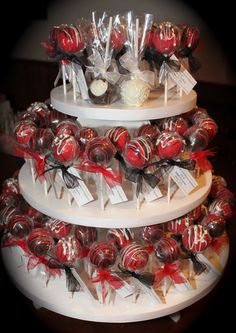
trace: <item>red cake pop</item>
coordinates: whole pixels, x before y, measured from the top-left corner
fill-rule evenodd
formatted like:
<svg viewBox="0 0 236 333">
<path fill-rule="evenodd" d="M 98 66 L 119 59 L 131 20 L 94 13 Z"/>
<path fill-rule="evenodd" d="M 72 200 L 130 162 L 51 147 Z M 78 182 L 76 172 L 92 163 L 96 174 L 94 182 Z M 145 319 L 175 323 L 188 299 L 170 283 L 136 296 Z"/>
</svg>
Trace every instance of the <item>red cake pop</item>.
<svg viewBox="0 0 236 333">
<path fill-rule="evenodd" d="M 188 227 L 193 224 L 193 219 L 188 216 L 188 214 L 183 216 L 182 216 L 178 218 L 172 220 L 168 222 L 167 227 L 168 225 L 168 230 L 173 233 L 177 235 L 179 235 L 183 234 L 184 230 Z"/>
<path fill-rule="evenodd" d="M 51 110 L 50 108 L 50 112 L 48 118 L 48 125 L 54 130 L 59 123 L 67 119 L 67 116 L 64 114 L 52 108 Z"/>
<path fill-rule="evenodd" d="M 227 188 L 223 186 L 217 186 L 217 187 L 214 192 L 214 196 L 213 196 L 215 200 L 223 200 L 228 202 L 233 205 L 234 205 L 236 200 L 235 201 L 235 196 L 233 192 L 232 192 Z M 212 192 L 211 193 L 212 195 Z"/>
<path fill-rule="evenodd" d="M 105 164 L 109 163 L 114 156 L 116 152 L 115 146 L 113 145 L 108 137 L 102 136 L 98 136 L 88 141 L 88 142 L 85 148 L 85 155 L 89 161 L 99 164 Z"/>
<path fill-rule="evenodd" d="M 182 241 L 185 248 L 193 253 L 200 252 L 206 249 L 210 243 L 211 239 L 211 238 L 207 230 L 201 225 L 191 225 L 190 227 L 186 228 L 182 236 Z"/>
<path fill-rule="evenodd" d="M 48 107 L 45 103 L 39 102 L 35 102 L 30 105 L 30 107 L 26 110 L 29 112 L 36 115 L 40 121 L 41 126 L 43 126 L 47 124 L 48 122 L 48 117 L 50 112 Z"/>
<path fill-rule="evenodd" d="M 79 131 L 78 135 L 79 137 L 80 143 L 83 151 L 88 141 L 98 136 L 98 135 L 97 131 L 93 128 L 87 127 L 82 127 Z"/>
<path fill-rule="evenodd" d="M 178 116 L 176 117 L 171 117 L 163 119 L 160 124 L 161 130 L 165 131 L 176 132 L 180 135 L 182 136 L 187 129 L 188 128 L 188 124 L 187 123 L 182 117 Z"/>
<path fill-rule="evenodd" d="M 46 224 L 49 231 L 52 237 L 59 238 L 68 236 L 72 229 L 72 225 L 63 221 L 57 219 L 51 218 L 49 218 Z"/>
<path fill-rule="evenodd" d="M 52 250 L 54 245 L 54 241 L 49 232 L 44 229 L 34 229 L 29 235 L 27 240 L 27 244 L 30 251 L 35 255 L 40 257 L 49 254 L 51 250 Z"/>
<path fill-rule="evenodd" d="M 172 238 L 168 238 L 164 237 L 157 242 L 154 250 L 156 257 L 162 262 L 166 264 L 168 264 L 172 263 L 178 259 L 179 255 L 179 246 L 178 242 L 174 239 Z"/>
<path fill-rule="evenodd" d="M 114 229 L 109 229 L 107 233 L 107 238 L 108 242 L 112 243 L 118 250 L 120 250 L 125 246 L 132 242 L 134 237 L 134 236 L 133 232 L 130 229 L 126 228 L 118 229 L 112 228 Z"/>
<path fill-rule="evenodd" d="M 124 148 L 126 144 L 126 143 L 130 141 L 130 135 L 127 129 L 123 127 L 117 126 L 119 127 L 114 127 L 108 130 L 105 134 L 105 136 L 107 136 L 114 145 L 119 152 L 121 152 Z"/>
<path fill-rule="evenodd" d="M 44 214 L 41 212 L 32 207 L 28 207 L 27 214 L 32 220 L 35 228 L 35 226 L 39 226 L 43 225 L 44 219 Z"/>
<path fill-rule="evenodd" d="M 78 225 L 75 228 L 75 235 L 82 247 L 87 248 L 91 246 L 97 239 L 97 229 L 93 227 L 90 227 Z"/>
<path fill-rule="evenodd" d="M 225 220 L 222 216 L 219 216 L 215 214 L 210 214 L 206 216 L 201 220 L 200 224 L 207 229 L 211 237 L 214 238 L 221 236 L 224 233 L 226 221 Z"/>
<path fill-rule="evenodd" d="M 180 44 L 181 33 L 177 26 L 173 24 L 170 22 L 163 22 L 158 26 L 157 26 L 152 35 L 152 43 L 155 49 L 160 53 L 167 57 L 170 56 L 179 48 Z"/>
<path fill-rule="evenodd" d="M 229 202 L 225 201 L 226 200 L 222 200 L 216 199 L 218 200 L 214 200 L 208 207 L 209 213 L 219 215 L 217 216 L 221 216 L 225 218 L 225 220 L 229 220 L 232 218 L 233 214 L 233 210 Z"/>
<path fill-rule="evenodd" d="M 203 128 L 202 128 L 197 125 L 192 125 L 194 126 L 189 127 L 184 134 L 184 138 L 187 144 L 187 148 L 192 152 L 198 152 L 205 149 L 207 146 L 209 142 L 209 139 L 207 131 Z"/>
<path fill-rule="evenodd" d="M 80 149 L 78 141 L 72 136 L 66 135 L 61 135 L 55 137 L 52 143 L 51 148 L 52 153 L 55 159 L 65 164 L 73 161 L 79 155 Z"/>
<path fill-rule="evenodd" d="M 181 39 L 181 48 L 188 48 L 192 50 L 195 50 L 198 45 L 199 41 L 199 30 L 197 27 L 193 26 L 187 26 L 183 29 Z"/>
<path fill-rule="evenodd" d="M 33 227 L 33 223 L 31 219 L 26 215 L 22 214 L 13 214 L 8 220 L 7 225 L 8 226 L 6 226 L 9 232 L 15 237 L 21 239 L 27 236 L 31 231 Z"/>
<path fill-rule="evenodd" d="M 36 124 L 34 125 L 38 125 L 40 124 L 40 120 L 37 115 L 28 110 L 21 112 L 18 117 L 19 121 L 23 121 L 28 120 L 26 121 L 31 121 Z"/>
<path fill-rule="evenodd" d="M 149 256 L 148 253 L 145 248 L 138 244 L 134 242 L 122 248 L 120 255 L 122 266 L 126 269 L 130 270 L 131 271 L 136 271 L 141 269 L 145 267 L 148 261 Z"/>
<path fill-rule="evenodd" d="M 212 177 L 212 188 L 217 187 L 218 185 L 222 186 L 227 187 L 227 183 L 225 179 L 222 176 L 214 175 Z"/>
<path fill-rule="evenodd" d="M 79 132 L 79 126 L 78 122 L 74 120 L 67 119 L 58 123 L 55 129 L 55 133 L 57 136 L 62 135 L 77 136 Z"/>
<path fill-rule="evenodd" d="M 207 131 L 209 140 L 210 141 L 214 138 L 218 130 L 218 127 L 216 123 L 212 118 L 208 117 L 208 118 L 201 119 L 201 121 L 199 121 L 199 126 Z"/>
<path fill-rule="evenodd" d="M 142 136 L 133 139 L 128 142 L 125 147 L 124 152 L 124 159 L 127 164 L 134 168 L 139 168 L 141 169 L 148 165 L 151 162 L 153 154 L 153 146 L 151 142 L 147 137 Z"/>
<path fill-rule="evenodd" d="M 149 243 L 154 243 L 162 238 L 164 234 L 164 225 L 162 224 L 156 224 L 154 225 L 146 226 L 142 227 L 141 231 L 141 235 L 144 240 L 145 241 Z"/>
<path fill-rule="evenodd" d="M 83 36 L 80 30 L 74 26 L 72 25 L 60 25 L 59 29 L 55 30 L 54 35 L 54 39 L 56 36 L 56 40 L 58 49 L 64 52 L 69 53 L 76 53 L 80 51 L 84 48 L 84 43 Z"/>
<path fill-rule="evenodd" d="M 179 137 L 179 134 L 171 132 L 163 131 L 159 136 L 157 139 L 156 144 L 158 152 L 160 158 L 176 158 L 182 151 L 184 147 L 184 141 L 180 135 Z"/>
<path fill-rule="evenodd" d="M 31 148 L 36 152 L 39 154 L 45 154 L 49 151 L 49 147 L 50 147 L 54 139 L 54 135 L 51 129 L 49 128 L 38 128 L 35 133 L 35 136 L 33 144 Z"/>
<path fill-rule="evenodd" d="M 72 264 L 76 261 L 81 258 L 82 254 L 82 248 L 78 240 L 77 240 L 75 236 L 68 236 L 60 239 L 56 245 L 54 251 L 55 256 L 56 256 L 59 261 L 65 264 Z"/>
<path fill-rule="evenodd" d="M 119 29 L 112 29 L 111 34 L 110 40 L 112 45 L 113 45 L 115 51 L 118 52 L 123 48 L 125 41 L 125 31 L 123 27 L 124 26 L 119 25 Z"/>
<path fill-rule="evenodd" d="M 5 180 L 2 186 L 2 190 L 3 192 L 14 193 L 17 195 L 21 194 L 20 193 L 19 184 L 17 179 L 13 178 L 9 178 Z"/>
<path fill-rule="evenodd" d="M 197 107 L 195 108 L 191 111 L 190 120 L 191 120 L 193 124 L 199 125 L 199 124 L 201 120 L 209 117 L 207 110 L 203 108 Z"/>
<path fill-rule="evenodd" d="M 30 141 L 34 140 L 34 136 L 37 129 L 36 124 L 29 120 L 23 120 L 18 122 L 14 130 L 14 134 L 16 141 L 20 144 L 25 145 L 29 145 L 30 143 Z"/>
<path fill-rule="evenodd" d="M 136 136 L 138 137 L 140 136 L 144 136 L 148 137 L 151 141 L 153 143 L 155 143 L 158 136 L 159 136 L 160 132 L 159 128 L 155 125 L 147 124 L 145 124 L 138 128 Z"/>
<path fill-rule="evenodd" d="M 202 213 L 202 205 L 200 205 L 198 206 L 188 213 L 186 214 L 191 220 L 192 218 L 194 222 L 195 221 L 199 219 Z"/>
<path fill-rule="evenodd" d="M 103 242 L 98 242 L 93 244 L 89 252 L 88 257 L 90 261 L 95 267 L 100 268 L 107 268 L 115 263 L 117 254 L 115 247 L 111 244 L 107 242 L 101 241 Z"/>
</svg>

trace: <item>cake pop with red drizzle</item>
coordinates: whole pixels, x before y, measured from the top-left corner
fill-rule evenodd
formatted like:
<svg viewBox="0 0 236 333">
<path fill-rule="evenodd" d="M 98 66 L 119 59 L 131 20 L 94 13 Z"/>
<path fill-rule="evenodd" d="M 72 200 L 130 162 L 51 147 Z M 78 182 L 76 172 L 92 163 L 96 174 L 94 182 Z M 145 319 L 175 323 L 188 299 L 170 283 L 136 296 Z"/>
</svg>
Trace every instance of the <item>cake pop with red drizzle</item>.
<svg viewBox="0 0 236 333">
<path fill-rule="evenodd" d="M 96 241 L 98 236 L 97 229 L 93 227 L 84 226 L 80 225 L 77 225 L 75 228 L 75 236 L 78 240 L 83 248 L 85 249 L 89 249 L 90 246 Z"/>
<path fill-rule="evenodd" d="M 142 137 L 137 137 L 132 139 L 127 143 L 123 152 L 123 157 L 128 166 L 132 168 L 142 169 L 148 165 L 151 161 L 153 156 L 153 146 L 151 142 L 147 137 L 141 136 Z"/>
<path fill-rule="evenodd" d="M 21 120 L 23 121 L 19 121 L 14 129 L 14 136 L 17 142 L 22 145 L 29 145 L 30 143 L 30 142 L 34 141 L 34 138 L 37 127 L 34 122 L 33 122 L 29 120 Z"/>
<path fill-rule="evenodd" d="M 56 245 L 54 249 L 54 254 L 56 257 L 60 262 L 69 266 L 74 264 L 79 259 L 82 257 L 83 250 L 82 247 L 77 239 L 74 235 L 70 235 L 72 236 L 67 236 L 60 239 L 59 240 Z"/>
<path fill-rule="evenodd" d="M 176 117 L 171 117 L 163 119 L 160 123 L 160 125 L 159 125 L 162 131 L 174 132 L 178 133 L 181 137 L 184 134 L 188 127 L 188 125 L 186 121 L 181 117 L 179 116 L 174 116 Z"/>
<path fill-rule="evenodd" d="M 194 220 L 187 214 L 185 215 L 167 222 L 167 227 L 170 232 L 176 235 L 182 235 L 186 228 L 193 224 Z"/>
<path fill-rule="evenodd" d="M 98 136 L 98 135 L 97 131 L 93 128 L 89 127 L 83 127 L 79 129 L 79 131 L 78 135 L 81 148 L 82 151 L 84 151 L 85 147 L 89 140 L 90 140 Z"/>
<path fill-rule="evenodd" d="M 173 132 L 163 131 L 158 137 L 156 143 L 157 150 L 160 157 L 161 158 L 173 159 L 178 157 L 183 150 L 184 148 L 185 143 L 182 137 L 178 134 Z"/>
<path fill-rule="evenodd" d="M 128 245 L 127 245 L 123 248 L 122 249 L 120 253 L 121 265 L 126 269 L 133 272 L 138 271 L 142 269 L 147 265 L 149 257 L 148 251 L 142 246 L 134 242 L 133 242 Z"/>
<path fill-rule="evenodd" d="M 209 236 L 208 230 L 201 225 L 191 225 L 183 232 L 182 239 L 183 244 L 186 250 L 191 252 L 193 253 L 197 253 L 202 251 L 206 249 L 210 243 L 211 239 L 210 234 Z"/>
<path fill-rule="evenodd" d="M 26 237 L 31 231 L 33 227 L 33 223 L 31 219 L 31 218 L 24 214 L 13 214 L 8 220 L 6 227 L 10 234 L 14 236 L 16 238 L 22 239 Z"/>
<path fill-rule="evenodd" d="M 158 136 L 159 136 L 160 132 L 159 128 L 155 125 L 149 124 L 145 124 L 141 126 L 137 129 L 136 137 L 137 135 L 137 137 L 141 136 L 148 137 L 154 145 L 154 143 L 155 143 Z"/>
<path fill-rule="evenodd" d="M 186 142 L 186 148 L 192 152 L 198 152 L 205 149 L 208 146 L 209 142 L 209 137 L 206 129 L 203 128 L 197 125 L 192 125 L 194 126 L 189 127 L 184 134 L 184 138 Z"/>
<path fill-rule="evenodd" d="M 181 35 L 180 31 L 177 26 L 170 22 L 162 22 L 153 30 L 152 37 L 152 44 L 156 51 L 166 57 L 170 57 L 180 46 L 180 41 Z"/>
<path fill-rule="evenodd" d="M 52 237 L 48 231 L 45 229 L 41 228 L 39 229 L 35 229 L 28 235 L 27 242 L 28 249 L 36 256 L 41 257 L 49 254 L 52 250 L 54 246 L 54 241 Z"/>
<path fill-rule="evenodd" d="M 108 137 L 104 136 L 98 136 L 94 138 L 90 140 L 89 140 L 85 148 L 85 155 L 88 160 L 94 163 L 101 165 L 107 165 L 112 159 L 115 156 L 116 150 L 115 146 L 112 143 Z"/>
<path fill-rule="evenodd" d="M 215 214 L 219 216 L 221 216 L 227 221 L 231 219 L 233 215 L 233 210 L 231 204 L 225 200 L 222 200 L 216 199 L 208 206 L 208 210 L 210 214 Z"/>
<path fill-rule="evenodd" d="M 77 121 L 75 120 L 70 119 L 66 119 L 58 123 L 55 129 L 55 132 L 56 136 L 65 135 L 73 136 L 77 137 L 79 133 L 79 125 Z"/>
<path fill-rule="evenodd" d="M 90 261 L 92 265 L 99 269 L 105 269 L 115 264 L 117 256 L 117 252 L 114 246 L 108 242 L 102 241 L 101 242 L 97 242 L 92 245 L 88 254 L 89 261 Z"/>
<path fill-rule="evenodd" d="M 49 231 L 52 237 L 56 238 L 60 238 L 68 236 L 72 230 L 72 224 L 53 218 L 49 218 L 46 223 L 47 228 Z"/>
<path fill-rule="evenodd" d="M 114 145 L 116 148 L 118 152 L 122 152 L 127 142 L 129 142 L 131 137 L 127 129 L 123 127 L 119 126 L 118 127 L 114 127 L 106 131 L 105 136 L 107 136 Z"/>
<path fill-rule="evenodd" d="M 226 222 L 224 218 L 221 216 L 214 214 L 208 214 L 210 215 L 206 215 L 200 222 L 201 225 L 207 229 L 211 237 L 214 238 L 220 237 L 224 233 L 225 229 Z"/>
<path fill-rule="evenodd" d="M 80 147 L 78 142 L 74 136 L 72 136 L 64 134 L 64 135 L 55 136 L 51 146 L 51 151 L 53 155 L 56 160 L 63 164 L 69 164 L 79 155 L 80 151 Z"/>
<path fill-rule="evenodd" d="M 108 242 L 112 244 L 119 250 L 120 250 L 124 247 L 132 242 L 134 238 L 134 235 L 130 228 L 125 228 L 111 228 L 113 229 L 109 229 L 106 236 Z"/>
<path fill-rule="evenodd" d="M 212 118 L 208 117 L 208 118 L 201 119 L 198 124 L 199 126 L 207 131 L 209 140 L 210 142 L 214 138 L 218 131 L 218 126 L 214 120 Z"/>
<path fill-rule="evenodd" d="M 177 260 L 179 257 L 180 252 L 179 243 L 173 238 L 162 237 L 155 245 L 154 252 L 159 261 L 165 264 L 170 264 Z"/>
<path fill-rule="evenodd" d="M 18 195 L 20 194 L 20 190 L 18 180 L 14 178 L 7 178 L 3 183 L 2 187 L 2 191 L 4 192 L 11 193 L 16 193 L 14 194 Z"/>
<path fill-rule="evenodd" d="M 144 241 L 150 244 L 153 244 L 160 240 L 164 235 L 164 225 L 162 224 L 154 224 L 156 225 L 151 225 L 142 227 L 141 230 L 141 236 Z"/>
</svg>

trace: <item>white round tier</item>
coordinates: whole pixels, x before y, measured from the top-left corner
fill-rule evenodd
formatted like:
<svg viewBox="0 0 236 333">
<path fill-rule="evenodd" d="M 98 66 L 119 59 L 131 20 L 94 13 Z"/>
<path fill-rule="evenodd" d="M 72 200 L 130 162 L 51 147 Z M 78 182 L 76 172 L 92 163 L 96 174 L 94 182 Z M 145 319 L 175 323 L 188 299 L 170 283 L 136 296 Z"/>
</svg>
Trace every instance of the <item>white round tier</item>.
<svg viewBox="0 0 236 333">
<path fill-rule="evenodd" d="M 106 228 L 129 228 L 162 223 L 183 215 L 187 213 L 202 203 L 207 196 L 210 190 L 212 178 L 211 172 L 209 171 L 199 177 L 198 182 L 199 186 L 188 195 L 185 195 L 182 191 L 178 189 L 168 204 L 166 196 L 150 203 L 142 202 L 140 209 L 136 209 L 136 201 L 132 200 L 114 205 L 109 202 L 105 207 L 104 211 L 101 210 L 99 200 L 95 200 L 85 205 L 80 207 L 73 201 L 71 207 L 68 203 L 68 198 L 66 194 L 60 199 L 56 198 L 52 189 L 49 192 L 47 196 L 45 196 L 43 184 L 37 180 L 34 184 L 27 164 L 24 164 L 19 173 L 19 184 L 21 193 L 25 199 L 31 206 L 49 216 L 74 224 Z"/>
<path fill-rule="evenodd" d="M 140 295 L 136 304 L 132 303 L 132 299 L 130 297 L 123 299 L 116 297 L 114 304 L 104 306 L 97 301 L 90 298 L 86 292 L 80 292 L 76 293 L 72 296 L 66 288 L 66 283 L 64 273 L 61 277 L 51 278 L 46 287 L 46 278 L 37 274 L 37 268 L 28 273 L 26 266 L 27 258 L 18 246 L 13 248 L 3 248 L 2 251 L 3 260 L 10 276 L 17 288 L 27 297 L 32 300 L 36 308 L 43 307 L 47 309 L 69 317 L 85 320 L 100 322 L 111 322 L 115 323 L 124 322 L 131 322 L 148 320 L 168 315 L 181 310 L 196 302 L 210 292 L 220 279 L 220 275 L 216 274 L 212 271 L 196 277 L 196 289 L 178 292 L 173 289 L 169 291 L 166 297 L 166 304 L 160 304 L 150 299 L 149 295 L 141 294 Z M 219 259 L 224 268 L 228 258 L 228 247 Z"/>
<path fill-rule="evenodd" d="M 66 114 L 84 119 L 112 121 L 124 121 L 128 122 L 143 121 L 162 118 L 169 117 L 181 114 L 191 110 L 196 106 L 197 95 L 195 91 L 191 91 L 187 96 L 184 92 L 182 97 L 180 97 L 178 92 L 169 92 L 169 98 L 166 104 L 164 101 L 164 92 L 162 88 L 150 94 L 149 100 L 140 107 L 129 106 L 119 101 L 109 105 L 99 105 L 90 103 L 90 102 L 79 99 L 74 102 L 72 89 L 68 90 L 67 95 L 64 95 L 62 86 L 58 86 L 51 91 L 51 102 L 55 109 Z"/>
</svg>

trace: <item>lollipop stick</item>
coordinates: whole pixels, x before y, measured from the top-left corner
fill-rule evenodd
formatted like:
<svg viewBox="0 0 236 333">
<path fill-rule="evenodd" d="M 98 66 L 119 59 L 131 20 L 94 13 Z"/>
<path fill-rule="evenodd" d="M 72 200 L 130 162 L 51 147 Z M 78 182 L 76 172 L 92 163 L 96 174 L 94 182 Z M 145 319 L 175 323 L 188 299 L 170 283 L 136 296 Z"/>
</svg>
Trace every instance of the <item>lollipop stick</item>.
<svg viewBox="0 0 236 333">
<path fill-rule="evenodd" d="M 43 183 L 44 185 L 44 192 L 45 196 L 48 196 L 47 181 L 45 176 Z"/>
<path fill-rule="evenodd" d="M 165 77 L 164 86 L 164 102 L 166 105 L 168 98 L 168 77 L 166 73 Z"/>
<path fill-rule="evenodd" d="M 70 192 L 69 189 L 67 195 L 68 199 L 68 203 L 70 207 L 72 204 L 72 197 Z"/>
<path fill-rule="evenodd" d="M 138 43 L 139 27 L 139 20 L 140 19 L 136 18 L 136 22 L 135 37 L 135 43 L 134 47 L 135 53 L 135 58 L 137 62 L 138 60 L 138 52 L 139 50 Z"/>
<path fill-rule="evenodd" d="M 167 202 L 169 203 L 171 199 L 171 183 L 172 179 L 170 175 L 168 177 L 167 193 Z"/>
<path fill-rule="evenodd" d="M 64 95 L 68 94 L 67 93 L 66 84 L 66 78 L 65 65 L 62 63 L 61 67 L 62 65 L 62 74 L 63 88 Z"/>
<path fill-rule="evenodd" d="M 179 97 L 181 98 L 183 95 L 183 89 L 181 87 L 179 90 Z"/>
<path fill-rule="evenodd" d="M 34 168 L 34 164 L 32 159 L 29 159 L 30 169 L 31 174 L 32 178 L 32 182 L 35 183 L 35 177 Z"/>
<path fill-rule="evenodd" d="M 109 18 L 108 32 L 106 44 L 105 54 L 104 61 L 105 68 L 107 69 L 107 64 L 109 51 L 110 41 L 112 26 L 112 17 Z"/>
<path fill-rule="evenodd" d="M 76 81 L 75 72 L 73 64 L 72 63 L 71 69 L 72 73 L 71 77 L 72 75 L 72 79 L 73 95 L 73 100 L 76 101 Z"/>
</svg>

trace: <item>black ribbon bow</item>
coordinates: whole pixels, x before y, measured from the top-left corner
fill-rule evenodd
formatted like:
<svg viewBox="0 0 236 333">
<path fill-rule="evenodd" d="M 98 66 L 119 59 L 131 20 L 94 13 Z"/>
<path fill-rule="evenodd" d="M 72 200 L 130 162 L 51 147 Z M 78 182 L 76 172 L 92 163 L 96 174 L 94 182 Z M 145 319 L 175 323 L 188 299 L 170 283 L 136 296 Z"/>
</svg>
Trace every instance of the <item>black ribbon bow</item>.
<svg viewBox="0 0 236 333">
<path fill-rule="evenodd" d="M 195 72 L 200 69 L 201 65 L 200 61 L 193 55 L 193 50 L 191 48 L 187 47 L 183 49 L 182 49 L 180 53 L 180 57 L 185 58 L 187 57 L 189 61 L 189 67 L 191 72 Z"/>
<path fill-rule="evenodd" d="M 66 277 L 66 286 L 69 292 L 73 292 L 72 293 L 80 291 L 80 284 L 76 278 L 74 276 L 71 271 L 71 268 L 68 266 L 64 264 L 53 258 L 50 258 L 47 264 L 50 269 L 62 269 L 65 271 Z"/>
<path fill-rule="evenodd" d="M 144 59 L 152 65 L 152 66 L 157 68 L 159 70 L 163 63 L 166 63 L 171 69 L 175 71 L 179 71 L 181 66 L 179 62 L 171 59 L 170 60 L 170 56 L 165 56 L 161 53 L 157 51 L 151 46 L 152 47 L 147 47 L 144 53 L 143 59 Z"/>
<path fill-rule="evenodd" d="M 134 271 L 129 271 L 131 270 L 126 269 L 119 264 L 118 263 L 118 267 L 120 270 L 124 275 L 133 277 L 137 279 L 146 286 L 149 287 L 150 287 L 154 284 L 155 278 L 154 274 L 153 274 L 149 272 L 144 272 L 138 273 Z"/>
<path fill-rule="evenodd" d="M 69 189 L 73 189 L 79 186 L 79 180 L 83 180 L 80 177 L 76 176 L 68 171 L 68 169 L 72 166 L 67 166 L 55 162 L 55 164 L 53 165 L 49 165 L 50 167 L 43 172 L 42 175 L 46 173 L 47 172 L 54 170 L 60 170 L 62 173 L 62 177 L 67 188 Z"/>
<path fill-rule="evenodd" d="M 146 167 L 144 168 L 147 168 L 151 166 L 155 166 L 157 168 L 169 167 L 173 166 L 177 166 L 181 168 L 183 168 L 189 170 L 194 170 L 196 165 L 196 161 L 194 160 L 188 159 L 190 160 L 180 160 L 166 159 L 162 159 L 162 160 L 155 162 L 154 162 L 150 164 Z"/>
</svg>

